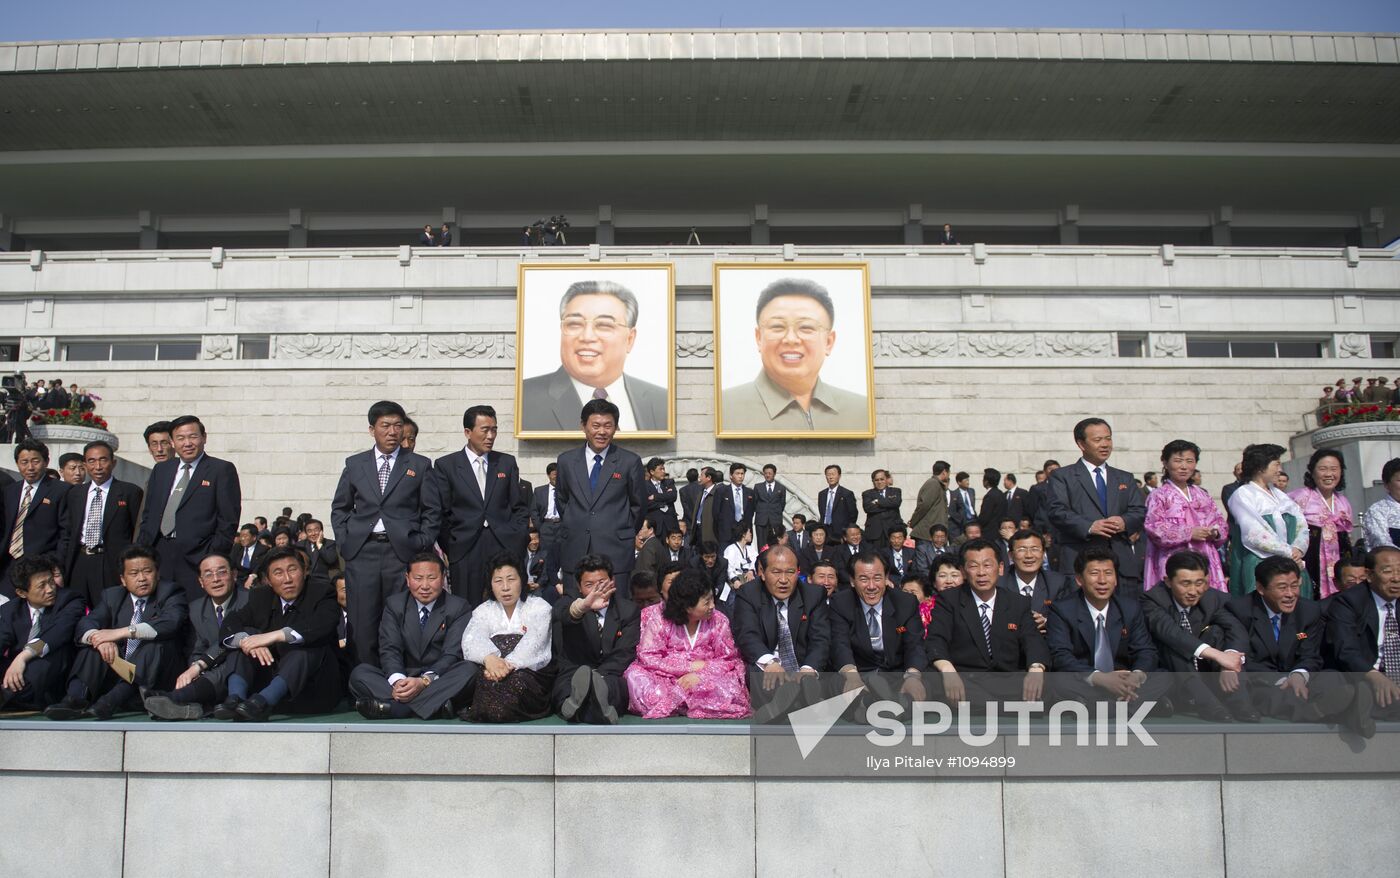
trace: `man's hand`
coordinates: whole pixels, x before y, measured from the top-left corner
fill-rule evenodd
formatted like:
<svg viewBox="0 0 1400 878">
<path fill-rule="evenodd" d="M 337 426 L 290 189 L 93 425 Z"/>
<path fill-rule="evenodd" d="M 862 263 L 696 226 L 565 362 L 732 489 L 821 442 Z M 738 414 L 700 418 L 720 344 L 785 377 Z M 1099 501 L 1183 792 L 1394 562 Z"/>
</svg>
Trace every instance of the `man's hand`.
<svg viewBox="0 0 1400 878">
<path fill-rule="evenodd" d="M 1219 676 L 1220 686 L 1223 692 L 1232 693 L 1238 691 L 1240 684 L 1240 677 L 1238 671 L 1222 670 Z"/>
<path fill-rule="evenodd" d="M 966 694 L 965 686 L 959 674 L 955 671 L 944 671 L 942 675 L 942 683 L 947 700 L 953 704 L 957 704 L 965 700 Z"/>
<path fill-rule="evenodd" d="M 1308 686 L 1306 680 L 1302 674 L 1294 673 L 1290 673 L 1284 680 L 1279 683 L 1280 687 L 1286 690 L 1290 690 L 1301 699 L 1306 701 L 1309 696 Z"/>
<path fill-rule="evenodd" d="M 857 672 L 853 670 L 848 672 L 842 671 L 843 683 L 843 693 L 848 693 L 863 688 L 863 682 Z"/>
<path fill-rule="evenodd" d="M 779 661 L 773 660 L 763 669 L 762 678 L 762 687 L 764 691 L 771 691 L 789 680 L 789 676 L 784 670 Z"/>
<path fill-rule="evenodd" d="M 905 676 L 903 684 L 900 689 L 901 693 L 908 695 L 914 701 L 921 701 L 926 700 L 927 694 L 921 676 Z"/>
<path fill-rule="evenodd" d="M 118 653 L 114 643 L 107 641 L 97 642 L 97 638 L 93 638 L 95 646 L 101 658 L 105 663 L 110 664 L 117 658 Z"/>
<path fill-rule="evenodd" d="M 1242 670 L 1244 665 L 1244 656 L 1235 650 L 1223 651 L 1208 647 L 1202 654 L 1202 658 L 1214 662 L 1220 666 L 1222 670 L 1238 672 Z"/>
<path fill-rule="evenodd" d="M 1089 528 L 1089 535 L 1105 538 L 1110 538 L 1118 533 L 1122 530 L 1121 519 L 1117 519 L 1118 525 L 1114 524 L 1116 517 L 1096 520 Z"/>
<path fill-rule="evenodd" d="M 406 677 L 395 682 L 392 687 L 392 696 L 395 701 L 405 703 L 412 701 L 427 685 L 421 677 Z"/>
<path fill-rule="evenodd" d="M 269 667 L 275 663 L 275 658 L 270 649 L 264 646 L 258 646 L 247 650 L 245 641 L 244 653 L 264 667 Z"/>
<path fill-rule="evenodd" d="M 129 628 L 113 628 L 111 629 L 100 629 L 95 631 L 89 641 L 90 645 L 96 647 L 103 643 L 115 643 L 129 639 Z"/>
<path fill-rule="evenodd" d="M 1047 617 L 1041 613 L 1032 610 L 1033 619 L 1040 634 L 1044 635 L 1047 627 Z"/>
<path fill-rule="evenodd" d="M 607 606 L 616 589 L 614 580 L 609 579 L 593 589 L 588 596 L 581 598 L 583 612 L 592 611 L 596 612 Z"/>
<path fill-rule="evenodd" d="M 192 663 L 176 680 L 175 688 L 178 689 L 189 685 L 201 676 L 202 670 L 198 663 Z"/>
<path fill-rule="evenodd" d="M 1044 688 L 1044 671 L 1029 671 L 1026 675 L 1023 682 L 1023 701 L 1039 701 L 1042 696 Z"/>
<path fill-rule="evenodd" d="M 1114 695 L 1120 700 L 1130 700 L 1137 690 L 1139 685 L 1133 671 L 1118 670 L 1110 672 L 1095 672 L 1091 677 L 1090 682 L 1094 685 L 1104 689 Z"/>
<path fill-rule="evenodd" d="M 1372 670 L 1366 674 L 1366 680 L 1374 691 L 1375 702 L 1378 707 L 1385 708 L 1400 700 L 1400 687 L 1380 671 Z"/>
<path fill-rule="evenodd" d="M 21 649 L 18 655 L 10 664 L 3 677 L 3 688 L 16 693 L 25 687 L 23 676 L 30 654 L 27 650 Z"/>
</svg>

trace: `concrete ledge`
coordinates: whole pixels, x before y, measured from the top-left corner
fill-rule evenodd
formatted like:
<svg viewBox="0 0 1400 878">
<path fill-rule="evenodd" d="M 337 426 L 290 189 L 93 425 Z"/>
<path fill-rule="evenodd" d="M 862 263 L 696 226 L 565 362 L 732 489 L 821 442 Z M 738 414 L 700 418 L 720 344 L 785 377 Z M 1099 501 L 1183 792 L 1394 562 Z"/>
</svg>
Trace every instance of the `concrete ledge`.
<svg viewBox="0 0 1400 878">
<path fill-rule="evenodd" d="M 125 733 L 125 770 L 134 773 L 171 774 L 220 774 L 225 773 L 295 775 L 299 774 L 326 775 L 329 767 L 329 734 L 276 733 L 246 734 L 234 731 L 212 732 L 133 732 Z"/>
<path fill-rule="evenodd" d="M 1400 770 L 1400 734 L 1384 731 L 1368 741 L 1350 733 L 1303 736 L 1283 734 L 1223 735 L 1228 775 L 1262 775 L 1393 774 Z"/>
<path fill-rule="evenodd" d="M 1006 769 L 1006 777 L 1129 777 L 1182 775 L 1205 776 L 1224 774 L 1226 767 L 1226 736 L 1219 734 L 1165 734 L 1155 736 L 1156 746 L 1148 747 L 1132 739 L 1126 746 L 1078 747 L 1071 740 L 1051 747 L 1048 736 L 1034 736 L 1026 747 L 1008 744 L 1007 755 L 1016 758 L 1016 765 Z"/>
<path fill-rule="evenodd" d="M 1228 878 L 1277 878 L 1284 875 L 1394 875 L 1400 858 L 1400 835 L 1393 831 L 1393 818 L 1397 796 L 1396 781 L 1349 778 L 1342 780 L 1224 780 L 1221 786 Z M 1168 835 L 1182 838 L 1174 825 Z"/>
<path fill-rule="evenodd" d="M 477 775 L 482 776 L 505 775 L 549 776 L 555 773 L 555 740 L 545 735 L 519 735 L 369 734 L 340 732 L 330 735 L 329 770 L 334 775 Z"/>
<path fill-rule="evenodd" d="M 666 735 L 650 735 L 642 737 L 570 735 L 555 737 L 555 776 L 671 777 L 680 776 L 718 777 L 734 776 L 749 777 L 752 771 L 752 742 L 748 736 Z"/>
<path fill-rule="evenodd" d="M 11 728 L 0 730 L 0 771 L 84 772 L 121 772 L 123 768 L 123 736 L 120 732 L 75 730 L 70 734 L 49 732 L 39 734 Z"/>
</svg>

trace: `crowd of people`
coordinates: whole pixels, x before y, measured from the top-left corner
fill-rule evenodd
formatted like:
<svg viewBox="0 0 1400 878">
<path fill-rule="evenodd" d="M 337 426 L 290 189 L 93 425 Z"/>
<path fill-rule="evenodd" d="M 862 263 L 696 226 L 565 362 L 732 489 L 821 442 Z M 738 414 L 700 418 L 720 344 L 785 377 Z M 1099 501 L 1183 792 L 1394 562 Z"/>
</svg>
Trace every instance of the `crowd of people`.
<svg viewBox="0 0 1400 878">
<path fill-rule="evenodd" d="M 1400 405 L 1400 377 L 1396 378 L 1394 384 L 1390 384 L 1387 378 L 1382 376 L 1365 378 L 1359 377 L 1353 378 L 1349 387 L 1346 378 L 1338 378 L 1334 385 L 1323 387 L 1317 405 L 1316 413 L 1320 420 L 1323 415 L 1333 414 L 1342 409 L 1371 405 L 1383 407 Z"/>
<path fill-rule="evenodd" d="M 39 379 L 24 387 L 22 392 L 12 397 L 8 394 L 0 396 L 0 444 L 10 443 L 28 436 L 28 424 L 32 413 L 59 413 L 66 410 L 81 413 L 95 411 L 97 403 L 101 397 L 74 383 L 65 386 L 61 378 Z"/>
<path fill-rule="evenodd" d="M 855 707 L 872 699 L 942 700 L 974 711 L 1003 700 L 1115 702 L 1222 722 L 1256 722 L 1265 717 L 1338 724 L 1369 737 L 1376 719 L 1400 720 L 1400 548 L 1400 458 L 1380 473 L 1388 494 L 1355 527 L 1341 454 L 1323 449 L 1310 457 L 1303 486 L 1289 493 L 1279 486 L 1282 446 L 1248 445 L 1219 505 L 1199 484 L 1200 448 L 1184 439 L 1166 445 L 1158 485 L 1112 466 L 1113 430 L 1102 418 L 1085 418 L 1073 430 L 1079 458 L 1065 467 L 1050 459 L 1025 490 L 1014 475 L 984 469 L 980 506 L 969 474 L 936 460 L 909 510 L 888 469 L 876 469 L 858 498 L 832 463 L 812 514 L 787 516 L 788 494 L 771 463 L 753 485 L 743 464 L 692 469 L 679 486 L 660 457 L 646 461 L 613 440 L 619 414 L 612 402 L 595 398 L 581 408 L 581 444 L 560 454 L 537 489 L 522 479 L 514 456 L 494 450 L 498 422 L 491 406 L 473 405 L 463 415 L 464 447 L 434 461 L 416 453 L 417 427 L 397 402 L 379 401 L 366 414 L 373 446 L 346 459 L 325 524 L 309 512 L 243 522 L 236 467 L 207 453 L 205 427 L 193 414 L 149 426 L 144 436 L 155 466 L 145 487 L 113 479 L 113 448 L 95 441 L 50 479 L 48 448 L 30 438 L 15 446 L 21 480 L 0 489 L 4 605 L 0 607 L 0 710 L 42 710 L 50 719 L 103 718 L 138 709 L 160 719 L 260 721 L 275 713 L 328 713 L 350 704 L 364 717 L 520 722 L 555 714 L 570 722 L 617 723 L 621 716 L 770 720 L 840 689 L 863 689 Z"/>
</svg>

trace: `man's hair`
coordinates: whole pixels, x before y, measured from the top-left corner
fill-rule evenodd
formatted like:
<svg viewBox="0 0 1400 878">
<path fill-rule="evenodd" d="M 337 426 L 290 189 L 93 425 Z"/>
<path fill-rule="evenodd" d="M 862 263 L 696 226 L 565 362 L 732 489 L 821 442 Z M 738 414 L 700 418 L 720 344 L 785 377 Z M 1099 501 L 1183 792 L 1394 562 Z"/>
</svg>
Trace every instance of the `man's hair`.
<svg viewBox="0 0 1400 878">
<path fill-rule="evenodd" d="M 945 525 L 941 524 L 934 524 L 930 529 L 930 534 L 941 532 L 947 535 L 948 529 Z"/>
<path fill-rule="evenodd" d="M 108 452 L 109 456 L 115 457 L 115 452 L 112 446 L 108 443 L 102 440 L 95 440 L 84 445 L 80 459 L 84 459 L 89 452 L 95 449 L 100 448 L 104 449 Z"/>
<path fill-rule="evenodd" d="M 372 405 L 368 411 L 368 423 L 371 427 L 381 418 L 387 416 L 396 416 L 403 420 L 407 420 L 407 414 L 401 405 L 396 402 L 387 400 L 382 400 Z"/>
<path fill-rule="evenodd" d="M 850 569 L 853 576 L 856 564 L 869 564 L 878 562 L 882 573 L 888 572 L 883 555 L 876 551 L 867 549 L 859 552 L 851 559 Z"/>
<path fill-rule="evenodd" d="M 716 468 L 707 466 L 702 469 L 705 475 L 713 484 L 717 484 L 723 481 L 723 474 Z"/>
<path fill-rule="evenodd" d="M 962 563 L 971 552 L 980 551 L 991 550 L 996 558 L 1000 561 L 1000 553 L 994 542 L 987 538 L 979 537 L 966 541 L 962 546 L 959 553 L 959 565 L 961 568 Z"/>
<path fill-rule="evenodd" d="M 771 469 L 776 475 L 777 469 L 776 465 L 770 462 L 771 463 L 766 463 L 761 467 L 761 471 L 765 472 Z"/>
<path fill-rule="evenodd" d="M 949 471 L 951 467 L 950 463 L 944 460 L 937 460 L 933 465 L 932 470 L 932 474 L 936 476 Z"/>
<path fill-rule="evenodd" d="M 782 278 L 769 283 L 759 294 L 756 307 L 755 316 L 756 321 L 760 318 L 762 311 L 775 299 L 782 296 L 801 296 L 809 298 L 817 302 L 827 314 L 829 323 L 834 324 L 834 307 L 831 296 L 825 287 L 809 279 L 801 278 Z"/>
<path fill-rule="evenodd" d="M 1384 464 L 1382 471 L 1382 485 L 1387 484 L 1394 475 L 1400 471 L 1400 458 L 1392 458 Z"/>
<path fill-rule="evenodd" d="M 464 429 L 470 430 L 474 428 L 477 417 L 482 416 L 488 417 L 493 420 L 497 420 L 497 415 L 495 409 L 489 405 L 480 404 L 469 407 L 465 411 L 463 417 L 463 425 Z"/>
<path fill-rule="evenodd" d="M 648 472 L 664 464 L 665 460 L 659 457 L 655 457 L 648 459 L 645 465 L 645 470 Z"/>
<path fill-rule="evenodd" d="M 18 464 L 20 453 L 26 451 L 37 453 L 46 466 L 50 459 L 50 454 L 46 445 L 38 440 L 31 437 L 22 440 L 16 444 L 13 454 L 15 460 Z"/>
<path fill-rule="evenodd" d="M 246 531 L 251 533 L 254 537 L 258 536 L 260 532 L 258 527 L 254 524 L 250 523 L 245 523 L 240 527 L 240 531 Z"/>
<path fill-rule="evenodd" d="M 259 570 L 266 571 L 274 563 L 286 558 L 293 558 L 304 572 L 307 566 L 307 559 L 294 547 L 290 545 L 279 547 L 273 546 L 263 558 Z"/>
<path fill-rule="evenodd" d="M 629 578 L 629 589 L 632 591 L 643 589 L 656 588 L 658 584 L 657 579 L 655 574 L 648 570 L 638 570 L 633 572 Z"/>
<path fill-rule="evenodd" d="M 994 468 L 988 467 L 983 471 L 983 488 L 995 489 L 1000 481 L 1001 475 L 999 471 Z"/>
<path fill-rule="evenodd" d="M 419 431 L 419 426 L 413 418 L 405 414 L 403 418 L 403 427 L 406 432 L 411 430 L 416 437 Z"/>
<path fill-rule="evenodd" d="M 1020 529 L 1012 534 L 1008 541 L 1009 545 L 1014 549 L 1017 543 L 1024 540 L 1033 539 L 1038 542 L 1043 550 L 1045 543 L 1043 536 L 1039 533 L 1033 530 L 1027 529 Z"/>
<path fill-rule="evenodd" d="M 143 434 L 144 441 L 149 444 L 150 439 L 152 435 L 160 433 L 170 434 L 171 430 L 171 425 L 169 421 L 157 421 L 147 426 Z"/>
<path fill-rule="evenodd" d="M 797 513 L 792 516 L 792 520 L 801 520 L 805 526 L 808 520 L 803 513 Z"/>
<path fill-rule="evenodd" d="M 835 573 L 838 571 L 835 563 L 828 559 L 820 559 L 813 563 L 811 569 L 813 574 L 819 568 L 829 568 Z"/>
<path fill-rule="evenodd" d="M 1255 568 L 1254 575 L 1256 586 L 1261 587 L 1267 587 L 1276 576 L 1299 573 L 1299 567 L 1293 559 L 1274 555 L 1262 560 Z"/>
<path fill-rule="evenodd" d="M 747 467 L 744 463 L 732 462 L 729 467 L 728 471 L 731 476 L 737 471 L 744 470 L 747 474 Z"/>
<path fill-rule="evenodd" d="M 688 469 L 685 475 L 688 482 L 693 483 L 698 482 L 699 476 L 699 470 L 693 467 Z"/>
<path fill-rule="evenodd" d="M 411 570 L 413 566 L 419 563 L 432 563 L 436 564 L 442 574 L 446 574 L 447 570 L 446 564 L 442 557 L 437 553 L 433 551 L 421 551 L 414 554 L 407 566 L 407 570 Z"/>
<path fill-rule="evenodd" d="M 1073 435 L 1076 442 L 1085 441 L 1088 427 L 1101 425 L 1109 428 L 1111 434 L 1111 426 L 1104 419 L 1096 417 L 1089 417 L 1081 420 L 1073 427 Z"/>
<path fill-rule="evenodd" d="M 1009 481 L 1013 485 L 1017 483 L 1017 479 L 1015 475 L 1010 473 L 1003 474 L 1004 479 Z"/>
<path fill-rule="evenodd" d="M 15 561 L 10 568 L 10 575 L 13 587 L 17 591 L 28 591 L 31 578 L 37 575 L 51 572 L 55 566 L 53 558 L 46 556 L 30 556 L 26 555 Z"/>
<path fill-rule="evenodd" d="M 324 530 L 324 524 L 318 519 L 308 516 L 302 525 L 302 529 L 312 524 L 316 525 Z"/>
<path fill-rule="evenodd" d="M 577 281 L 568 287 L 561 298 L 559 309 L 560 320 L 564 318 L 568 304 L 575 298 L 584 295 L 605 295 L 614 297 L 624 305 L 626 325 L 630 328 L 636 327 L 639 311 L 638 300 L 634 294 L 624 286 L 614 281 L 592 279 Z"/>
<path fill-rule="evenodd" d="M 149 559 L 159 571 L 159 559 L 155 552 L 150 548 L 140 545 L 132 545 L 123 550 L 119 558 L 118 570 L 125 573 L 126 563 L 131 560 Z"/>
<path fill-rule="evenodd" d="M 1381 554 L 1388 552 L 1400 552 L 1400 548 L 1392 546 L 1382 545 L 1367 551 L 1363 562 L 1354 555 L 1341 558 L 1337 563 L 1338 580 L 1340 578 L 1339 574 L 1341 566 L 1360 566 L 1364 565 L 1368 572 L 1375 570 Z"/>
<path fill-rule="evenodd" d="M 557 472 L 558 466 L 556 462 L 549 462 L 546 467 L 546 475 Z"/>
<path fill-rule="evenodd" d="M 715 555 L 719 555 L 719 548 L 716 542 L 712 540 L 706 540 L 701 543 L 700 550 L 701 555 L 711 554 Z"/>
<path fill-rule="evenodd" d="M 169 422 L 170 432 L 173 437 L 173 433 L 182 427 L 192 424 L 197 425 L 201 436 L 208 435 L 205 428 L 198 416 L 191 414 L 187 414 L 176 418 Z"/>
<path fill-rule="evenodd" d="M 202 566 L 204 562 L 211 559 L 215 559 L 221 561 L 231 569 L 232 565 L 230 564 L 229 557 L 221 552 L 215 551 L 211 551 L 204 554 L 199 560 L 196 566 L 197 569 Z"/>
<path fill-rule="evenodd" d="M 872 481 L 877 476 L 883 473 L 887 479 L 889 476 L 889 471 L 883 468 L 879 468 L 872 471 L 871 476 Z"/>
<path fill-rule="evenodd" d="M 1209 565 L 1207 559 L 1199 552 L 1192 550 L 1183 550 L 1172 554 L 1167 560 L 1165 570 L 1165 576 L 1169 580 L 1178 572 L 1183 570 L 1195 572 L 1209 573 Z"/>
<path fill-rule="evenodd" d="M 904 522 L 900 521 L 890 526 L 887 532 L 887 536 L 894 533 L 900 533 L 907 536 L 908 532 L 908 527 Z"/>
<path fill-rule="evenodd" d="M 82 464 L 84 460 L 83 455 L 75 452 L 66 452 L 61 455 L 58 461 L 59 469 L 66 467 L 69 463 L 75 463 Z"/>
<path fill-rule="evenodd" d="M 1272 461 L 1279 460 L 1287 450 L 1283 447 L 1275 444 L 1262 443 L 1247 445 L 1242 454 L 1240 478 L 1245 482 L 1253 481 L 1254 476 L 1266 469 Z"/>
<path fill-rule="evenodd" d="M 576 565 L 575 574 L 576 578 L 581 579 L 585 573 L 604 571 L 610 579 L 614 574 L 614 569 L 611 559 L 601 554 L 587 554 L 582 557 Z"/>
<path fill-rule="evenodd" d="M 960 482 L 970 478 L 970 474 L 965 471 L 960 471 L 955 474 L 954 479 L 955 482 Z"/>
<path fill-rule="evenodd" d="M 1060 463 L 1054 459 L 1048 459 L 1044 461 L 1042 467 L 1042 471 L 1047 470 L 1052 466 L 1059 467 Z"/>
<path fill-rule="evenodd" d="M 1119 563 L 1117 557 L 1107 545 L 1089 545 L 1076 556 L 1073 567 L 1075 575 L 1081 575 L 1088 564 L 1092 562 L 1107 561 L 1112 563 L 1116 575 L 1119 570 Z"/>
<path fill-rule="evenodd" d="M 581 409 L 580 423 L 586 423 L 592 415 L 603 415 L 610 416 L 616 425 L 620 417 L 620 410 L 614 403 L 606 399 L 590 399 Z"/>
</svg>

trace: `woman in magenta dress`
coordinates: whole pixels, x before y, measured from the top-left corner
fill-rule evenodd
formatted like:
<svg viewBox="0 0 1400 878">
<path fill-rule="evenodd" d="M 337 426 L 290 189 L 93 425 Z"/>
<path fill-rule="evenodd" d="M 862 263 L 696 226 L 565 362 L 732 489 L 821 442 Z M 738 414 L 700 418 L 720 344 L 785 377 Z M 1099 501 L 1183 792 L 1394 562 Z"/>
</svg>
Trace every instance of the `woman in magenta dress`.
<svg viewBox="0 0 1400 878">
<path fill-rule="evenodd" d="M 1304 487 L 1289 493 L 1289 497 L 1297 504 L 1304 514 L 1310 535 L 1310 544 L 1303 560 L 1309 576 L 1319 589 L 1316 599 L 1325 599 L 1339 590 L 1332 574 L 1337 561 L 1351 550 L 1350 532 L 1353 528 L 1353 509 L 1342 492 L 1345 488 L 1345 466 L 1340 452 L 1333 449 L 1320 449 L 1310 458 L 1304 479 Z"/>
<path fill-rule="evenodd" d="M 1164 466 L 1163 484 L 1148 495 L 1145 529 L 1147 541 L 1143 586 L 1150 589 L 1164 580 L 1167 559 L 1177 551 L 1192 550 L 1206 557 L 1209 565 L 1208 580 L 1210 587 L 1228 593 L 1228 580 L 1221 561 L 1220 549 L 1228 539 L 1228 525 L 1213 499 L 1204 489 L 1193 484 L 1200 453 L 1199 446 L 1185 440 L 1175 440 L 1163 448 L 1161 459 Z"/>
<path fill-rule="evenodd" d="M 687 570 L 676 576 L 663 603 L 650 616 L 644 612 L 636 658 L 624 673 L 630 696 L 630 711 L 649 719 L 679 715 L 693 718 L 718 719 L 744 718 L 751 714 L 742 660 L 734 643 L 727 617 L 714 611 L 714 591 L 698 570 Z"/>
</svg>

